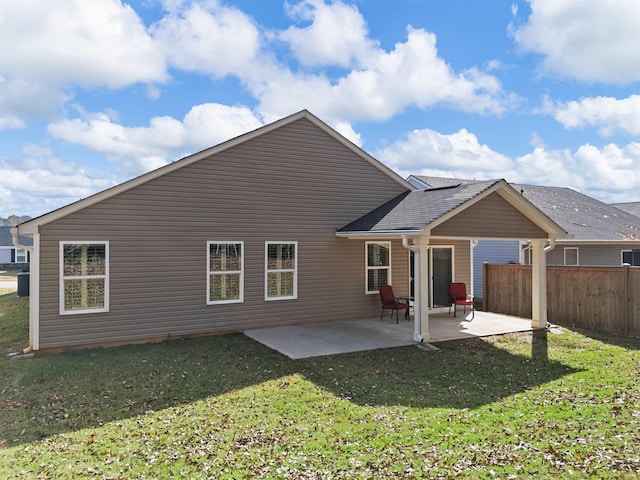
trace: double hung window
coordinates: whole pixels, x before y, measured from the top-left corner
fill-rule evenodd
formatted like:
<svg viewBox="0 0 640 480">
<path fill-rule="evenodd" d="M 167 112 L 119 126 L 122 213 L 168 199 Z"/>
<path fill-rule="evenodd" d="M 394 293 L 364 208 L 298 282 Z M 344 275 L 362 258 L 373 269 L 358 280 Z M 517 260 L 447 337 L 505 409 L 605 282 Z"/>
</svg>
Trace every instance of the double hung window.
<svg viewBox="0 0 640 480">
<path fill-rule="evenodd" d="M 240 241 L 228 242 L 223 242 L 211 241 L 207 243 L 208 247 L 208 251 L 207 304 L 240 303 L 244 301 L 244 264 L 243 260 L 244 250 L 244 242 Z"/>
<path fill-rule="evenodd" d="M 18 263 L 27 263 L 29 260 L 28 251 L 24 249 L 15 249 L 15 262 Z"/>
<path fill-rule="evenodd" d="M 378 293 L 380 285 L 391 285 L 391 242 L 366 242 L 366 293 L 370 294 Z"/>
<path fill-rule="evenodd" d="M 265 300 L 272 300 L 297 299 L 297 242 L 265 242 Z"/>
<path fill-rule="evenodd" d="M 575 266 L 579 265 L 579 251 L 578 247 L 564 247 L 564 266 Z"/>
<path fill-rule="evenodd" d="M 92 313 L 107 312 L 109 308 L 109 243 L 92 241 L 86 242 L 64 242 L 60 243 L 60 314 Z"/>
</svg>

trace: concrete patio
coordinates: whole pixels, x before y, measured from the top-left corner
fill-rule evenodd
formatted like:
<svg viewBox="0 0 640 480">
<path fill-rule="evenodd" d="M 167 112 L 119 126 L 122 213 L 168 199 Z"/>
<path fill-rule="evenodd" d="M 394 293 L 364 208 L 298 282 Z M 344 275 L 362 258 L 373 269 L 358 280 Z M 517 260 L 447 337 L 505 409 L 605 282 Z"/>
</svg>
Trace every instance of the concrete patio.
<svg viewBox="0 0 640 480">
<path fill-rule="evenodd" d="M 245 335 L 293 359 L 303 358 L 413 345 L 417 344 L 413 339 L 413 317 L 408 321 L 401 319 L 398 324 L 386 317 L 383 321 L 372 319 L 357 321 L 321 323 L 316 324 L 259 329 L 244 331 Z M 431 344 L 446 341 L 532 330 L 531 320 L 486 312 L 476 311 L 474 320 L 469 320 L 472 315 L 454 317 L 445 313 L 430 315 Z"/>
</svg>

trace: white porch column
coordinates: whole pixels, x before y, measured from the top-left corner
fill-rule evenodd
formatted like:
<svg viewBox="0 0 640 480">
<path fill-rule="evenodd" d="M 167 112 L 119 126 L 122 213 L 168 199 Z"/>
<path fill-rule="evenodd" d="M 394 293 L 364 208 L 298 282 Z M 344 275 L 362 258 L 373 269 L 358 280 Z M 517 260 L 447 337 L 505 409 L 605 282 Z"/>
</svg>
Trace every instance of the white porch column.
<svg viewBox="0 0 640 480">
<path fill-rule="evenodd" d="M 533 255 L 532 258 L 532 320 L 531 324 L 532 328 L 545 328 L 547 323 L 547 292 L 546 269 L 546 253 L 544 249 L 546 240 L 534 240 L 531 242 Z"/>
<path fill-rule="evenodd" d="M 419 324 L 419 332 L 424 342 L 430 342 L 429 319 L 429 283 L 428 279 L 429 271 L 428 253 L 429 243 L 429 236 L 420 235 L 418 238 L 418 245 L 419 253 L 416 258 L 417 260 L 415 275 L 419 280 L 415 286 L 416 300 L 415 311 L 417 319 L 416 320 Z"/>
</svg>

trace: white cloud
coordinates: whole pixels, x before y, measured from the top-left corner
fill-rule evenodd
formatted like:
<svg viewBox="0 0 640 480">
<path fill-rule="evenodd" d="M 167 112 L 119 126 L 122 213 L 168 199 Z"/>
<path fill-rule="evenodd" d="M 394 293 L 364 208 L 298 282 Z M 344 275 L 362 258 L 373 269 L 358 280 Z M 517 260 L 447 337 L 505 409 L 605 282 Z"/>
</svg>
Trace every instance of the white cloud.
<svg viewBox="0 0 640 480">
<path fill-rule="evenodd" d="M 118 181 L 115 177 L 96 174 L 87 171 L 76 164 L 55 158 L 49 150 L 31 146 L 27 146 L 24 152 L 24 158 L 20 160 L 0 160 L 0 216 L 4 217 L 13 214 L 37 216 L 75 201 L 114 185 Z"/>
<path fill-rule="evenodd" d="M 105 113 L 89 114 L 81 113 L 81 118 L 67 119 L 50 124 L 48 130 L 53 137 L 84 146 L 89 149 L 106 155 L 108 159 L 116 163 L 120 172 L 127 175 L 136 175 L 159 167 L 180 156 L 212 146 L 253 129 L 262 125 L 261 121 L 246 107 L 231 107 L 218 104 L 201 104 L 193 107 L 181 121 L 168 116 L 152 118 L 148 127 L 127 127 L 114 122 L 113 116 Z"/>
<path fill-rule="evenodd" d="M 619 84 L 640 81 L 640 13 L 640 3 L 636 0 L 583 0 L 578 2 L 574 0 L 529 0 L 531 13 L 526 24 L 514 28 L 514 38 L 522 49 L 539 53 L 544 56 L 543 69 L 567 77 L 585 81 L 595 81 Z"/>
<path fill-rule="evenodd" d="M 147 83 L 162 82 L 166 80 L 164 57 L 131 7 L 116 0 L 102 0 L 98 2 L 79 0 L 60 0 L 52 4 L 49 0 L 12 0 L 3 2 L 0 14 L 0 43 L 11 48 L 0 48 L 0 74 L 4 80 L 0 85 L 0 106 L 11 114 L 20 117 L 27 115 L 52 113 L 67 97 L 61 91 L 70 86 L 119 88 L 139 82 Z"/>
<path fill-rule="evenodd" d="M 171 11 L 152 27 L 153 36 L 166 55 L 171 65 L 178 69 L 221 77 L 242 72 L 254 61 L 260 46 L 259 30 L 246 14 L 235 8 L 220 6 L 216 0 L 200 4 L 194 3 L 186 6 L 170 4 L 165 5 Z"/>
<path fill-rule="evenodd" d="M 0 115 L 0 130 L 20 129 L 26 127 L 26 125 L 24 121 L 17 117 L 12 115 L 5 115 L 7 116 Z"/>
<path fill-rule="evenodd" d="M 486 145 L 480 144 L 476 136 L 464 129 L 449 135 L 443 134 L 429 129 L 413 130 L 407 138 L 377 152 L 376 156 L 405 176 L 412 174 L 418 174 L 473 179 L 501 178 L 506 170 L 513 168 L 513 160 L 506 156 L 494 151 Z"/>
<path fill-rule="evenodd" d="M 574 153 L 567 149 L 557 150 L 548 150 L 538 147 L 531 153 L 517 158 L 515 168 L 508 178 L 516 182 L 555 186 L 567 186 L 586 194 L 607 202 L 624 201 L 632 201 L 640 189 L 640 143 L 633 142 L 623 147 L 614 144 L 610 144 L 600 148 L 587 144 L 580 146 Z"/>
<path fill-rule="evenodd" d="M 323 74 L 296 74 L 285 68 L 260 69 L 260 75 L 250 79 L 249 85 L 260 102 L 260 109 L 267 118 L 277 118 L 307 107 L 320 116 L 331 121 L 338 119 L 345 121 L 372 120 L 381 121 L 389 119 L 409 107 L 427 108 L 437 105 L 445 105 L 458 110 L 481 114 L 500 114 L 509 109 L 517 102 L 516 96 L 505 94 L 497 78 L 472 68 L 457 74 L 438 54 L 435 35 L 426 31 L 409 27 L 406 42 L 396 44 L 392 52 L 376 49 L 360 60 L 361 66 L 341 77 L 333 79 Z"/>
<path fill-rule="evenodd" d="M 552 103 L 547 101 L 546 110 L 552 114 L 555 119 L 567 128 L 577 128 L 594 127 L 598 129 L 601 134 L 606 136 L 618 133 L 622 133 L 635 136 L 640 135 L 640 95 L 632 95 L 625 99 L 618 99 L 611 97 L 602 97 L 584 98 L 578 101 Z"/>
<path fill-rule="evenodd" d="M 356 65 L 366 59 L 377 46 L 377 42 L 368 38 L 366 22 L 355 6 L 345 4 L 341 1 L 337 1 L 330 5 L 321 0 L 305 0 L 295 5 L 288 5 L 287 12 L 294 20 L 312 21 L 311 25 L 303 28 L 291 27 L 279 34 L 279 38 L 288 42 L 299 62 L 306 66 L 327 65 L 337 65 L 343 67 L 348 67 Z"/>
<path fill-rule="evenodd" d="M 361 134 L 357 132 L 353 129 L 352 125 L 347 122 L 337 122 L 332 125 L 333 128 L 343 136 L 359 147 L 362 147 L 362 138 Z"/>
<path fill-rule="evenodd" d="M 532 152 L 515 158 L 503 155 L 480 143 L 475 135 L 464 129 L 449 135 L 425 129 L 412 131 L 406 138 L 376 152 L 375 156 L 405 177 L 411 174 L 473 179 L 477 180 L 503 178 L 510 182 L 554 186 L 566 186 L 604 201 L 633 201 L 640 189 L 640 143 L 634 142 L 622 147 L 612 143 L 600 148 L 586 143 L 574 151 L 567 149 L 548 149 L 542 146 L 535 147 Z M 534 135 L 534 141 L 539 141 L 538 137 Z"/>
</svg>

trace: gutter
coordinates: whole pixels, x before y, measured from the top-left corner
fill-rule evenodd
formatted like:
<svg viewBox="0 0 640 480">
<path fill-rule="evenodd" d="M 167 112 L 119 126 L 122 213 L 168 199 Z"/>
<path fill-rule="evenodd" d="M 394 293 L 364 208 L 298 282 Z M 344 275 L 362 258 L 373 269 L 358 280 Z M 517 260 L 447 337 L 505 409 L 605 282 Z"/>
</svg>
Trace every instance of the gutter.
<svg viewBox="0 0 640 480">
<path fill-rule="evenodd" d="M 33 258 L 34 246 L 27 246 L 20 243 L 19 238 L 19 232 L 18 227 L 12 227 L 10 230 L 11 235 L 14 246 L 19 249 L 27 250 Z M 33 352 L 33 345 L 31 339 L 31 334 L 29 337 L 29 344 L 27 348 L 23 349 L 23 354 L 28 354 Z"/>
</svg>

